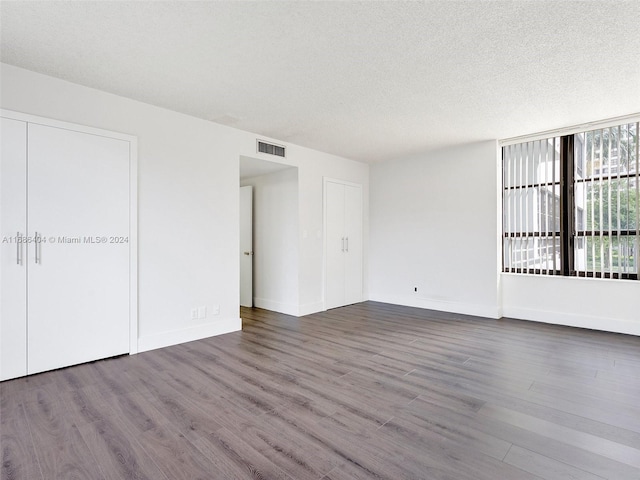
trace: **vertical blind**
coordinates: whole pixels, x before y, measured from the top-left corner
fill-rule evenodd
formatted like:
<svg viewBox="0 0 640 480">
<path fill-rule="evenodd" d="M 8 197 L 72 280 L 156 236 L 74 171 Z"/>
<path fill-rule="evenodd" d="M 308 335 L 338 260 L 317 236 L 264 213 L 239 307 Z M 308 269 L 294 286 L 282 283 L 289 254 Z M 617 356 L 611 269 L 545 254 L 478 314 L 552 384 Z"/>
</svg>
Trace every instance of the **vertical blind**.
<svg viewBox="0 0 640 480">
<path fill-rule="evenodd" d="M 504 270 L 520 273 L 558 274 L 560 261 L 560 147 L 559 136 L 549 139 L 539 140 L 503 147 L 503 172 L 504 176 L 503 215 L 504 237 Z"/>
<path fill-rule="evenodd" d="M 502 148 L 503 168 L 503 270 L 507 272 L 549 275 L 567 275 L 608 278 L 637 278 L 640 250 L 640 160 L 638 140 L 639 125 L 637 121 L 604 128 L 507 145 Z"/>
<path fill-rule="evenodd" d="M 574 178 L 576 234 L 575 267 L 578 275 L 587 276 L 624 278 L 631 274 L 637 274 L 640 233 L 640 210 L 639 206 L 640 172 L 638 149 L 638 123 L 631 123 L 576 134 L 576 157 Z"/>
</svg>

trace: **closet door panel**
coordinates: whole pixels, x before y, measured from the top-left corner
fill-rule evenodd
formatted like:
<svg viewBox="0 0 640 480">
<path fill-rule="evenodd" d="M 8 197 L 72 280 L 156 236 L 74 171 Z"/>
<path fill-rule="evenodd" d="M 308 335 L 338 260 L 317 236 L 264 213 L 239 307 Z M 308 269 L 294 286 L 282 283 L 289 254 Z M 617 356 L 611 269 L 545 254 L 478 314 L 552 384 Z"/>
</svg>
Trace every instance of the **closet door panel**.
<svg viewBox="0 0 640 480">
<path fill-rule="evenodd" d="M 129 205 L 129 142 L 60 128 L 28 124 L 28 210 L 29 234 L 42 240 L 29 246 L 28 304 L 28 370 L 30 374 L 129 352 Z"/>
<path fill-rule="evenodd" d="M 344 279 L 344 260 L 346 244 L 344 229 L 344 185 L 328 181 L 325 186 L 326 230 L 325 234 L 326 262 L 325 297 L 325 308 L 329 309 L 344 305 L 344 290 L 345 286 Z"/>
<path fill-rule="evenodd" d="M 345 234 L 347 238 L 347 247 L 345 257 L 345 297 L 344 304 L 350 304 L 357 303 L 362 301 L 363 270 L 363 251 L 362 247 L 363 239 L 363 219 L 362 196 L 362 188 L 345 184 Z"/>
<path fill-rule="evenodd" d="M 26 176 L 27 126 L 26 122 L 2 118 L 0 126 L 0 231 L 1 235 L 0 254 L 0 381 L 26 375 L 27 371 L 26 357 L 27 353 L 26 316 L 26 279 L 27 249 L 25 244 L 20 243 L 26 236 Z"/>
</svg>

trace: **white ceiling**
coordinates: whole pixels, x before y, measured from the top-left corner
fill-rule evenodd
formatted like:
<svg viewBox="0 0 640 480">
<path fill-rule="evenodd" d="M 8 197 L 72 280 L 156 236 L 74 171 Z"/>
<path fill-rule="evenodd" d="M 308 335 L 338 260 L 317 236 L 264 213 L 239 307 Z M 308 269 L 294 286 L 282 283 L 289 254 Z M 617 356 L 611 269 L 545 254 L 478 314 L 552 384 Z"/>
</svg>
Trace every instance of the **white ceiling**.
<svg viewBox="0 0 640 480">
<path fill-rule="evenodd" d="M 453 144 L 522 135 L 640 111 L 640 4 L 639 0 L 545 1 L 452 1 L 324 2 L 310 1 L 212 2 L 88 2 L 16 2 L 0 1 L 1 41 L 0 59 L 7 63 L 296 144 L 367 162 L 383 161 Z"/>
</svg>

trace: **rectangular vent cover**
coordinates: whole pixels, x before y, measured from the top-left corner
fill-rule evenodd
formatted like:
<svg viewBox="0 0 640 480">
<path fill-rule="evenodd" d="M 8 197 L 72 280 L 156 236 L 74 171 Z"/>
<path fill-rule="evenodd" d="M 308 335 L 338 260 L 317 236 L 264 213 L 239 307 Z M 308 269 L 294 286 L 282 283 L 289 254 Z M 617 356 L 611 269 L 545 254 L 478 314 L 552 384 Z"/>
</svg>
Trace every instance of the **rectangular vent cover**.
<svg viewBox="0 0 640 480">
<path fill-rule="evenodd" d="M 277 145 L 271 144 L 258 140 L 257 143 L 258 148 L 258 152 L 277 156 L 281 157 L 285 157 L 285 147 Z"/>
</svg>

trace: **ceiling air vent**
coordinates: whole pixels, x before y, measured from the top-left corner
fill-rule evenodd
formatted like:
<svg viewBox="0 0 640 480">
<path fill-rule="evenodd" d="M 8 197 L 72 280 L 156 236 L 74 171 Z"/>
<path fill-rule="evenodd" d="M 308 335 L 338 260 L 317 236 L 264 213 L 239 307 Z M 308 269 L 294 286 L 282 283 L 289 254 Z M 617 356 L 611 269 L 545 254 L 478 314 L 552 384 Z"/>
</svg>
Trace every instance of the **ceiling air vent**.
<svg viewBox="0 0 640 480">
<path fill-rule="evenodd" d="M 281 157 L 285 157 L 285 147 L 283 146 L 272 144 L 257 140 L 257 152 L 264 153 Z"/>
</svg>

